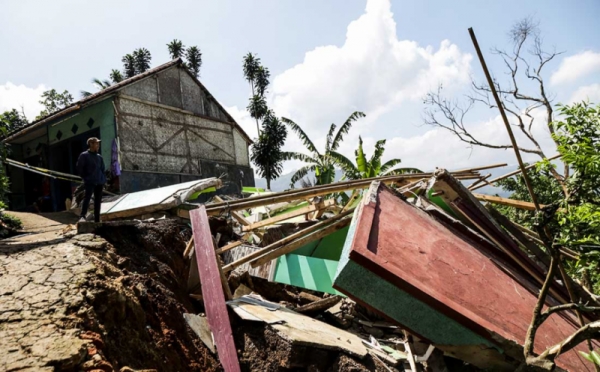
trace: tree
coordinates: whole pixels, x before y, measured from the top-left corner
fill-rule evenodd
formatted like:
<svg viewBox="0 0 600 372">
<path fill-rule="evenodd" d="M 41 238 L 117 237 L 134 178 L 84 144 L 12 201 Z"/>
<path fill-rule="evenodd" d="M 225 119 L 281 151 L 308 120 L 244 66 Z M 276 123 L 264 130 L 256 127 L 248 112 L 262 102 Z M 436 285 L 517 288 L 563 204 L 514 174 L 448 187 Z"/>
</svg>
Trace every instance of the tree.
<svg viewBox="0 0 600 372">
<path fill-rule="evenodd" d="M 551 96 L 547 91 L 543 77 L 544 69 L 560 52 L 543 50 L 542 41 L 538 25 L 529 17 L 514 24 L 509 33 L 513 47 L 512 52 L 496 49 L 492 51 L 504 61 L 509 79 L 501 84 L 497 79 L 493 82 L 503 104 L 503 108 L 512 118 L 516 126 L 526 140 L 526 144 L 519 147 L 520 152 L 535 154 L 543 160 L 547 157 L 532 130 L 536 117 L 534 113 L 543 112 L 543 123 L 550 133 L 554 133 L 553 121 L 554 113 Z M 428 107 L 425 111 L 425 124 L 449 131 L 462 141 L 470 145 L 498 149 L 513 149 L 511 144 L 484 142 L 471 132 L 466 120 L 470 111 L 477 105 L 497 110 L 496 102 L 492 99 L 490 87 L 472 80 L 471 85 L 472 89 L 463 102 L 445 98 L 442 93 L 443 86 L 425 95 L 424 102 Z M 552 175 L 564 190 L 569 171 L 565 165 L 562 174 L 552 169 Z M 538 92 L 525 92 L 533 86 Z"/>
<path fill-rule="evenodd" d="M 200 69 L 202 64 L 202 54 L 197 46 L 191 46 L 186 50 L 185 54 L 187 62 L 186 65 L 188 69 L 192 71 L 195 77 L 199 77 L 200 73 Z"/>
<path fill-rule="evenodd" d="M 327 134 L 325 150 L 323 153 L 319 152 L 314 144 L 300 126 L 291 120 L 283 117 L 282 121 L 290 127 L 298 136 L 311 155 L 306 155 L 302 153 L 294 152 L 287 152 L 284 154 L 285 160 L 299 160 L 308 163 L 296 171 L 293 175 L 290 182 L 290 187 L 294 188 L 294 184 L 302 179 L 310 172 L 315 172 L 316 180 L 316 184 L 320 185 L 332 183 L 335 179 L 335 163 L 333 157 L 331 156 L 332 152 L 337 150 L 342 141 L 345 134 L 347 134 L 353 123 L 360 118 L 365 117 L 365 114 L 357 111 L 351 114 L 336 132 L 336 125 L 332 123 Z"/>
<path fill-rule="evenodd" d="M 5 128 L 7 133 L 24 127 L 29 124 L 27 119 L 24 114 L 15 109 L 9 110 L 11 111 L 6 111 L 0 115 L 0 127 Z"/>
<path fill-rule="evenodd" d="M 125 78 L 130 78 L 136 75 L 136 61 L 135 57 L 131 54 L 126 54 L 126 55 L 122 57 L 123 69 L 123 73 L 124 71 Z"/>
<path fill-rule="evenodd" d="M 100 90 L 106 89 L 112 85 L 111 81 L 104 79 L 106 80 L 101 80 L 97 78 L 94 78 L 91 80 L 93 85 L 94 85 Z M 88 97 L 93 94 L 91 92 L 85 91 L 81 91 L 81 95 L 83 98 Z"/>
<path fill-rule="evenodd" d="M 122 73 L 117 69 L 112 69 L 110 74 L 109 76 L 113 84 L 116 84 L 124 80 Z"/>
<path fill-rule="evenodd" d="M 251 159 L 257 167 L 258 172 L 260 176 L 265 178 L 267 183 L 267 189 L 271 188 L 270 184 L 271 180 L 280 176 L 283 169 L 282 164 L 284 157 L 284 153 L 282 150 L 287 134 L 286 128 L 276 116 L 269 112 L 263 120 L 262 129 L 258 139 L 252 146 L 252 152 Z"/>
<path fill-rule="evenodd" d="M 179 58 L 183 57 L 185 47 L 182 42 L 182 41 L 175 39 L 168 43 L 167 46 L 170 55 L 173 60 Z"/>
<path fill-rule="evenodd" d="M 382 176 L 412 173 L 423 173 L 415 168 L 393 168 L 397 165 L 401 163 L 401 159 L 392 159 L 381 165 L 381 159 L 385 150 L 385 146 L 386 140 L 380 140 L 376 142 L 373 154 L 368 161 L 363 149 L 363 141 L 359 135 L 359 145 L 355 152 L 356 164 L 343 155 L 335 151 L 331 150 L 329 155 L 334 159 L 334 164 L 340 167 L 344 173 L 344 178 L 351 180 L 355 180 Z"/>
<path fill-rule="evenodd" d="M 35 119 L 39 119 L 61 110 L 66 107 L 72 104 L 73 98 L 71 94 L 66 90 L 62 93 L 58 93 L 55 89 L 52 89 L 47 91 L 43 92 L 42 97 L 44 99 L 38 102 L 46 108 L 37 115 L 39 116 Z"/>
<path fill-rule="evenodd" d="M 269 79 L 270 75 L 267 68 L 261 67 L 259 59 L 250 53 L 244 57 L 243 67 L 244 77 L 251 83 L 252 95 L 248 109 L 251 116 L 255 119 L 257 124 L 258 138 L 253 145 L 251 159 L 257 167 L 260 175 L 266 179 L 268 189 L 270 189 L 270 181 L 280 176 L 282 169 L 282 164 L 285 159 L 285 154 L 282 150 L 287 134 L 287 129 L 268 107 L 264 95 L 269 84 Z M 262 120 L 262 133 L 259 127 L 259 120 Z"/>
<path fill-rule="evenodd" d="M 269 70 L 261 65 L 260 59 L 251 53 L 249 53 L 244 57 L 243 68 L 243 72 L 246 79 L 250 84 L 252 96 L 247 109 L 252 117 L 256 119 L 257 131 L 260 136 L 259 120 L 260 120 L 267 115 L 268 111 L 265 95 L 269 82 L 270 74 Z"/>
<path fill-rule="evenodd" d="M 538 327 L 552 314 L 562 311 L 574 310 L 579 312 L 600 311 L 600 307 L 579 303 L 565 304 L 546 308 L 546 299 L 551 283 L 559 271 L 562 278 L 564 265 L 570 274 L 581 277 L 587 271 L 597 276 L 592 278 L 598 291 L 598 264 L 600 256 L 600 207 L 597 186 L 597 180 L 600 175 L 600 107 L 592 107 L 585 103 L 559 107 L 564 119 L 555 122 L 552 99 L 545 86 L 543 75 L 544 67 L 561 53 L 555 51 L 547 52 L 543 50 L 538 26 L 530 18 L 514 24 L 510 34 L 514 49 L 509 52 L 496 49 L 495 53 L 501 57 L 508 71 L 509 81 L 501 84 L 497 79 L 492 83 L 501 98 L 502 106 L 525 139 L 525 145 L 519 146 L 519 151 L 538 155 L 542 160 L 535 170 L 526 173 L 531 177 L 536 198 L 547 205 L 542 210 L 529 214 L 503 211 L 516 220 L 535 228 L 545 250 L 550 257 L 550 263 L 545 282 L 541 288 L 524 344 L 525 363 L 520 370 L 554 370 L 556 357 L 588 339 L 600 338 L 600 321 L 595 321 L 583 326 L 567 338 L 537 355 L 533 348 Z M 465 119 L 470 110 L 477 104 L 497 110 L 496 102 L 490 98 L 491 87 L 472 82 L 472 93 L 467 95 L 465 104 L 442 97 L 441 88 L 426 95 L 425 102 L 429 107 L 426 111 L 426 124 L 447 130 L 469 145 L 500 149 L 511 149 L 512 145 L 482 142 L 470 131 Z M 562 156 L 563 167 L 560 172 L 547 158 L 532 130 L 533 124 L 538 113 L 543 113 L 543 123 L 550 133 L 558 151 Z M 507 180 L 500 184 L 522 200 L 531 200 L 520 177 L 515 180 Z M 563 262 L 560 248 L 575 250 L 581 258 L 576 262 Z M 592 294 L 591 298 L 600 306 L 599 297 Z M 536 93 L 525 92 L 535 86 Z"/>
<path fill-rule="evenodd" d="M 134 60 L 135 74 L 139 74 L 144 72 L 150 69 L 151 55 L 149 51 L 145 48 L 140 48 L 135 50 L 134 50 L 133 54 Z"/>
<path fill-rule="evenodd" d="M 582 259 L 570 265 L 592 267 L 597 286 L 599 277 L 598 264 L 600 253 L 600 191 L 596 185 L 600 176 L 600 105 L 594 107 L 586 102 L 565 106 L 558 106 L 563 119 L 553 123 L 554 129 L 552 135 L 564 163 L 573 172 L 565 180 L 566 192 L 534 216 L 534 224 L 551 258 L 550 268 L 539 295 L 532 321 L 527 333 L 524 352 L 527 365 L 540 370 L 553 370 L 555 366 L 555 358 L 587 340 L 600 338 L 600 321 L 594 321 L 585 325 L 561 342 L 548 348 L 539 355 L 534 353 L 533 348 L 536 333 L 541 324 L 552 314 L 562 311 L 575 310 L 582 312 L 600 311 L 600 301 L 598 296 L 591 297 L 596 301 L 595 307 L 589 304 L 575 303 L 553 306 L 544 310 L 548 291 L 557 269 L 562 263 L 559 248 L 566 247 L 576 251 Z M 545 159 L 536 169 L 550 178 L 555 165 Z"/>
</svg>

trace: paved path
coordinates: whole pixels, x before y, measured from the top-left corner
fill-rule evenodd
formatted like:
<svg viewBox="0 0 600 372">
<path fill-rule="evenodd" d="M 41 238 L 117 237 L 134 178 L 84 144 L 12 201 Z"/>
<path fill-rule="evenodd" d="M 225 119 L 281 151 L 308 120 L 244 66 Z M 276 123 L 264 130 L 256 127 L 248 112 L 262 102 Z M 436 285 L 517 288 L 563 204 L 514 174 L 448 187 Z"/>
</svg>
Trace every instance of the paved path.
<svg viewBox="0 0 600 372">
<path fill-rule="evenodd" d="M 75 367 L 83 361 L 87 354 L 87 341 L 81 339 L 76 325 L 78 320 L 76 312 L 84 303 L 85 284 L 89 274 L 96 269 L 83 249 L 64 237 L 61 232 L 67 225 L 76 221 L 76 217 L 67 213 L 40 215 L 35 214 L 13 213 L 23 220 L 26 234 L 0 241 L 0 371 L 30 370 L 41 371 Z"/>
</svg>

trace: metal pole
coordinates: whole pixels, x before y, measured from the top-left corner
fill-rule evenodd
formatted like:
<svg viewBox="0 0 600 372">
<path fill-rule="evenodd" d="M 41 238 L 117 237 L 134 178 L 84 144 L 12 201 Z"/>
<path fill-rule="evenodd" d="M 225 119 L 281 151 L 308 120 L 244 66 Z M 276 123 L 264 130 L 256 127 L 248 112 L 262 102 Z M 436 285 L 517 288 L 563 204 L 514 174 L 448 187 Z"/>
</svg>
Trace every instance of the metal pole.
<svg viewBox="0 0 600 372">
<path fill-rule="evenodd" d="M 491 91 L 493 95 L 508 133 L 525 182 L 531 198 L 537 210 L 541 210 L 539 206 L 524 165 L 518 148 L 517 143 L 505 113 L 503 105 L 499 97 L 479 46 L 476 37 L 472 28 L 469 28 L 468 30 L 487 80 Z"/>
</svg>

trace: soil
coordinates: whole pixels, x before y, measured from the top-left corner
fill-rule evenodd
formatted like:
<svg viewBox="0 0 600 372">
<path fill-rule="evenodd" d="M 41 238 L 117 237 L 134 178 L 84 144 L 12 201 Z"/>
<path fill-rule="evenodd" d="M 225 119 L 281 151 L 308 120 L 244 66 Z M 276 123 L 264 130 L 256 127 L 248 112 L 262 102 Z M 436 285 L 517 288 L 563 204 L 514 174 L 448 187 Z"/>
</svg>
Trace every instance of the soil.
<svg viewBox="0 0 600 372">
<path fill-rule="evenodd" d="M 99 255 L 98 263 L 104 267 L 105 277 L 99 278 L 92 284 L 94 288 L 88 299 L 93 308 L 88 316 L 88 328 L 103 335 L 105 345 L 103 350 L 107 358 L 116 369 L 126 365 L 134 369 L 153 368 L 164 371 L 209 371 L 220 370 L 219 363 L 187 325 L 182 313 L 199 313 L 202 307 L 193 305 L 185 289 L 190 264 L 182 258 L 185 246 L 191 235 L 191 231 L 186 225 L 170 220 L 153 223 L 146 223 L 135 226 L 110 227 L 96 232 L 112 244 L 107 252 Z"/>
</svg>

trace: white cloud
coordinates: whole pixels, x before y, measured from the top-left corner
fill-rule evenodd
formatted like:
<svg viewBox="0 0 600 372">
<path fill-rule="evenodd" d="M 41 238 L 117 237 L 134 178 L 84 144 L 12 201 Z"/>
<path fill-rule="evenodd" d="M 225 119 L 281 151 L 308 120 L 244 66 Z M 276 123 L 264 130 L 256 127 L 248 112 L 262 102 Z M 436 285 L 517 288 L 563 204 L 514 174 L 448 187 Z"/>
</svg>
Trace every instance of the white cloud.
<svg viewBox="0 0 600 372">
<path fill-rule="evenodd" d="M 460 85 L 469 81 L 471 55 L 463 53 L 447 40 L 442 41 L 438 51 L 431 47 L 421 47 L 414 41 L 398 39 L 389 0 L 368 0 L 364 14 L 349 24 L 343 46 L 320 46 L 306 53 L 303 62 L 276 76 L 273 81 L 272 106 L 278 115 L 289 117 L 303 127 L 309 135 L 324 136 L 330 122 L 340 123 L 354 110 L 366 112 L 367 116 L 363 123 L 374 123 L 380 115 L 389 111 L 403 102 L 418 102 L 427 91 L 441 83 L 448 86 Z"/>
<path fill-rule="evenodd" d="M 593 84 L 591 85 L 583 86 L 578 88 L 571 96 L 569 100 L 570 103 L 585 101 L 589 101 L 596 104 L 600 103 L 600 84 Z"/>
<path fill-rule="evenodd" d="M 36 116 L 43 110 L 43 106 L 39 103 L 41 95 L 48 88 L 41 84 L 34 88 L 31 88 L 24 85 L 16 85 L 8 81 L 5 85 L 0 85 L 0 112 L 15 109 L 21 111 L 21 107 L 30 121 L 35 119 Z"/>
<path fill-rule="evenodd" d="M 258 137 L 257 132 L 257 128 L 255 119 L 253 119 L 245 108 L 240 109 L 236 106 L 224 106 L 225 109 L 242 128 L 251 139 L 254 139 Z"/>
<path fill-rule="evenodd" d="M 600 71 L 600 53 L 596 53 L 591 51 L 585 51 L 572 56 L 566 57 L 563 59 L 558 69 L 551 76 L 550 80 L 551 84 L 555 85 L 569 83 L 576 81 L 578 79 L 593 73 Z"/>
</svg>

